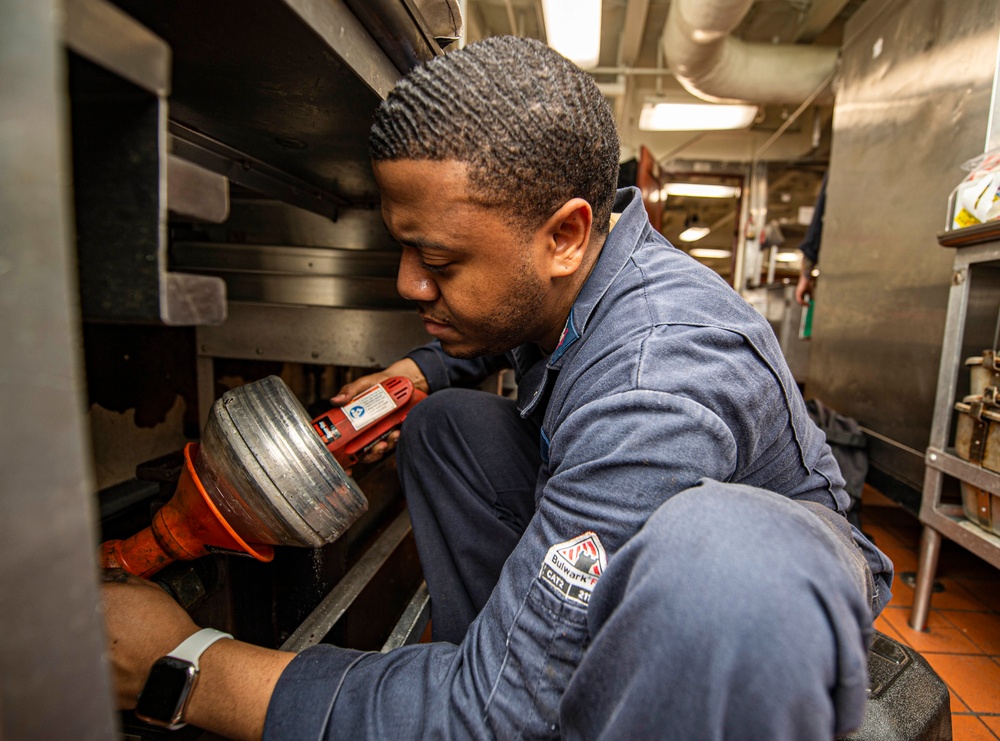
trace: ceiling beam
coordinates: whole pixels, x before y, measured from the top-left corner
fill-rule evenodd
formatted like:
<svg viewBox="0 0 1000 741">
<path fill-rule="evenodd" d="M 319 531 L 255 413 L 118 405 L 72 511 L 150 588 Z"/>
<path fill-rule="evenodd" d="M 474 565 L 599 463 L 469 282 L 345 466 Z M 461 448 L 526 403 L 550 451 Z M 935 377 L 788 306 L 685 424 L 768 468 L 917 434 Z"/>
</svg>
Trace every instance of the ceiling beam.
<svg viewBox="0 0 1000 741">
<path fill-rule="evenodd" d="M 637 62 L 645 33 L 649 4 L 649 0 L 628 0 L 626 8 L 621 44 L 620 64 L 629 67 L 634 66 Z"/>
</svg>

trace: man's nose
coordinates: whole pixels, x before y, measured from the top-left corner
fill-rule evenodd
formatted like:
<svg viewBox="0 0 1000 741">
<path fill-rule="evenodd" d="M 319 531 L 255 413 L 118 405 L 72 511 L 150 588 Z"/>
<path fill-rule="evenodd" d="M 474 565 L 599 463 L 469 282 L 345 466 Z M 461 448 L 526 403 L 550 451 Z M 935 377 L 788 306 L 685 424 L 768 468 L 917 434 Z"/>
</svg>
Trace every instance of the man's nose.
<svg viewBox="0 0 1000 741">
<path fill-rule="evenodd" d="M 397 276 L 397 290 L 404 299 L 419 302 L 432 302 L 438 298 L 439 294 L 438 287 L 432 276 L 421 267 L 419 256 L 413 249 L 404 248 Z"/>
</svg>

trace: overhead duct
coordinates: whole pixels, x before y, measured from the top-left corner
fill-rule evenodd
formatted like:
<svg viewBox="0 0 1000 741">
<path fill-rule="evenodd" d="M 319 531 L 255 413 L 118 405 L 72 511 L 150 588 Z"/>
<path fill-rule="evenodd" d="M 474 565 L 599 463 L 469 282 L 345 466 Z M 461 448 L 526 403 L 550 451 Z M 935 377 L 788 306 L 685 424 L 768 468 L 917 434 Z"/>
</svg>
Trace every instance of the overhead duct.
<svg viewBox="0 0 1000 741">
<path fill-rule="evenodd" d="M 833 74 L 839 52 L 835 48 L 788 44 L 748 43 L 730 36 L 748 11 L 754 0 L 672 0 L 661 42 L 667 63 L 675 77 L 689 92 L 703 99 L 718 102 L 744 102 L 782 104 L 798 104 L 814 93 Z"/>
</svg>

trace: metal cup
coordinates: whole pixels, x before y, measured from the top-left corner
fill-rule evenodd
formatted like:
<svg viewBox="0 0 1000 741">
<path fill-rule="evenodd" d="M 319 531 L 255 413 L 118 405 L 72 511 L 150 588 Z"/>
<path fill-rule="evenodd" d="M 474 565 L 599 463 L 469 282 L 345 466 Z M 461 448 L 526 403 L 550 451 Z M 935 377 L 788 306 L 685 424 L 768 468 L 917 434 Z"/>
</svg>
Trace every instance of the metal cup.
<svg viewBox="0 0 1000 741">
<path fill-rule="evenodd" d="M 360 490 L 321 442 L 305 410 L 279 377 L 270 376 L 226 392 L 213 406 L 202 436 L 201 446 L 194 467 L 207 493 L 236 532 L 248 543 L 318 547 L 336 540 L 367 510 L 367 501 Z"/>
</svg>

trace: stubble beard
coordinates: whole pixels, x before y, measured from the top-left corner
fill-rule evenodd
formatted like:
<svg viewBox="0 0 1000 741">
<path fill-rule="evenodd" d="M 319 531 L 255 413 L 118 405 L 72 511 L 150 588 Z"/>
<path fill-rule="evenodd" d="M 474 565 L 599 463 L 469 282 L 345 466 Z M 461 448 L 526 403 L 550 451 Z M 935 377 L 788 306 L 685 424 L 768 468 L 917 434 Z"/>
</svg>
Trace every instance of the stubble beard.
<svg viewBox="0 0 1000 741">
<path fill-rule="evenodd" d="M 537 335 L 547 291 L 526 257 L 521 264 L 517 280 L 500 300 L 498 308 L 487 317 L 465 327 L 464 334 L 472 336 L 478 344 L 472 347 L 456 347 L 442 341 L 442 348 L 449 356 L 461 359 L 500 355 L 526 342 Z"/>
</svg>

